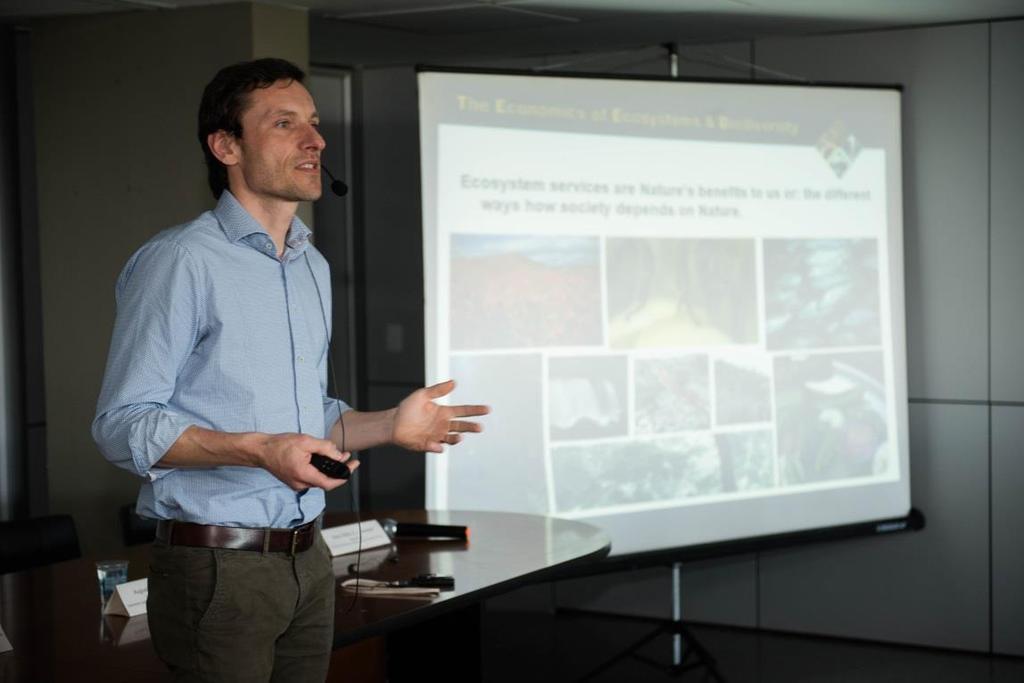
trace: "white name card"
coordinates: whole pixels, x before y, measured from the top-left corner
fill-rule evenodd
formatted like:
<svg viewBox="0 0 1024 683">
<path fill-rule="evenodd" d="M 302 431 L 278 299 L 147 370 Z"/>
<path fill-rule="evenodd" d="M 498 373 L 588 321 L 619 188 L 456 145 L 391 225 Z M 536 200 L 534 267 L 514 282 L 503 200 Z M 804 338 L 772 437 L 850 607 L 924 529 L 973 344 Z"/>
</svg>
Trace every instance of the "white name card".
<svg viewBox="0 0 1024 683">
<path fill-rule="evenodd" d="M 0 653 L 7 652 L 13 650 L 13 647 L 3 631 L 2 627 L 0 627 Z"/>
<path fill-rule="evenodd" d="M 359 559 L 359 571 L 364 574 L 380 570 L 384 564 L 392 555 L 392 547 L 386 546 L 363 551 Z M 332 558 L 332 569 L 335 575 L 341 576 L 349 573 L 348 569 L 350 565 L 355 564 L 355 557 L 351 555 L 341 555 Z"/>
<path fill-rule="evenodd" d="M 148 592 L 148 579 L 140 579 L 135 581 L 127 582 L 116 586 L 114 591 L 103 610 L 104 614 L 118 615 L 130 617 L 146 614 L 146 603 Z"/>
<path fill-rule="evenodd" d="M 124 618 L 120 616 L 104 615 L 104 625 L 115 645 L 121 646 L 150 639 L 148 620 L 145 616 L 129 618 Z"/>
<path fill-rule="evenodd" d="M 391 544 L 391 540 L 377 520 L 369 520 L 361 523 L 361 525 L 351 524 L 322 529 L 322 535 L 333 557 L 357 552 L 361 546 L 363 550 Z M 361 545 L 360 542 L 360 527 L 362 532 Z"/>
</svg>

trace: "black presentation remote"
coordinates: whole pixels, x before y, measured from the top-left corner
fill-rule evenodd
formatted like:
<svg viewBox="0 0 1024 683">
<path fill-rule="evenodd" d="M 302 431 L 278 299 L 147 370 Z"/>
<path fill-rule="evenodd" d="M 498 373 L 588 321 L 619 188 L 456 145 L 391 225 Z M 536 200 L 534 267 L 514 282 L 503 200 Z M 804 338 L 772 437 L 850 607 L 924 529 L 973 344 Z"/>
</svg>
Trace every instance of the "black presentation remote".
<svg viewBox="0 0 1024 683">
<path fill-rule="evenodd" d="M 346 463 L 338 461 L 318 453 L 314 453 L 311 457 L 311 464 L 327 477 L 338 479 L 349 479 L 351 472 Z"/>
</svg>

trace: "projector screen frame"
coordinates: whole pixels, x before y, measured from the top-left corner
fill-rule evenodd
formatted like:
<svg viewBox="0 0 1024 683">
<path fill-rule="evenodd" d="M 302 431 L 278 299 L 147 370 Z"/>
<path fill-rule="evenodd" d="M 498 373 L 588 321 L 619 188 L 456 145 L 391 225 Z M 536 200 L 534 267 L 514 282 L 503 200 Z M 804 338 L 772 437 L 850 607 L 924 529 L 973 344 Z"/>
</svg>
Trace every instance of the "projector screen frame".
<svg viewBox="0 0 1024 683">
<path fill-rule="evenodd" d="M 831 542 L 897 535 L 922 531 L 927 527 L 927 516 L 916 507 L 912 507 L 908 514 L 903 516 L 776 534 L 757 536 L 726 541 L 609 555 L 597 561 L 569 568 L 553 577 L 552 580 L 574 578 L 690 562 L 710 560 Z"/>
<path fill-rule="evenodd" d="M 687 76 L 674 77 L 667 75 L 618 74 L 545 69 L 540 71 L 528 69 L 469 67 L 417 64 L 414 68 L 417 76 L 422 73 L 444 73 L 474 75 L 523 76 L 534 78 L 560 78 L 675 83 L 697 83 L 754 86 L 792 86 L 816 88 L 830 88 L 880 90 L 894 90 L 901 94 L 906 90 L 903 84 L 892 82 L 871 82 L 867 81 L 849 82 L 823 80 L 774 78 L 753 80 L 742 78 Z"/>
<path fill-rule="evenodd" d="M 906 332 L 906 281 L 905 178 L 902 155 L 904 110 L 902 100 L 904 85 L 897 83 L 850 82 L 776 78 L 751 80 L 746 78 L 694 77 L 597 73 L 559 70 L 507 69 L 416 64 L 417 93 L 419 93 L 419 75 L 425 73 L 472 75 L 518 76 L 534 78 L 560 78 L 682 84 L 688 83 L 751 86 L 772 86 L 877 90 L 891 90 L 901 95 L 897 130 L 900 146 L 898 186 L 901 192 L 898 205 L 900 237 L 897 244 L 889 244 L 899 250 L 889 258 L 894 262 L 898 258 L 902 266 L 898 283 L 898 310 L 892 312 L 892 322 L 899 325 L 893 332 L 894 354 L 902 352 L 902 371 L 894 378 L 898 397 L 902 389 L 902 403 L 893 409 L 902 415 L 903 441 L 897 445 L 906 449 L 906 469 L 902 476 L 907 478 L 909 508 L 906 515 L 830 526 L 816 527 L 775 534 L 764 534 L 708 543 L 689 544 L 628 552 L 607 557 L 600 563 L 597 571 L 606 572 L 624 568 L 749 553 L 809 543 L 920 530 L 925 526 L 924 515 L 914 506 L 912 493 L 909 489 L 910 468 Z M 427 255 L 423 204 L 427 201 L 421 161 L 418 165 L 421 231 L 424 261 Z M 424 332 L 432 328 L 429 303 L 426 296 L 428 286 L 426 264 L 424 270 Z M 426 371 L 433 365 L 425 343 Z M 423 153 L 423 142 L 421 138 L 417 156 Z M 418 125 L 417 136 L 422 133 Z M 586 516 L 580 521 L 590 521 Z"/>
</svg>

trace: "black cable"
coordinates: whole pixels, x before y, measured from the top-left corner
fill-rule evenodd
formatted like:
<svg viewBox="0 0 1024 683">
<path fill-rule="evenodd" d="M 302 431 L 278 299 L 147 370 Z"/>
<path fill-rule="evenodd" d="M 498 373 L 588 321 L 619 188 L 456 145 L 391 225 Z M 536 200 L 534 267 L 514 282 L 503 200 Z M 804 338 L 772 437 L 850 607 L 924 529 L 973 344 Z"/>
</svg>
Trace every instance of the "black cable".
<svg viewBox="0 0 1024 683">
<path fill-rule="evenodd" d="M 333 397 L 338 406 L 339 412 L 338 422 L 341 428 L 341 439 L 340 450 L 345 453 L 346 435 L 346 430 L 343 417 L 344 413 L 341 409 L 341 400 L 337 397 L 338 387 L 330 347 L 331 337 L 326 314 L 326 310 L 321 292 L 315 275 L 312 269 L 307 251 L 303 255 L 317 294 L 327 342 L 327 364 L 329 372 L 330 385 L 328 387 L 328 392 L 331 396 L 333 387 Z M 361 566 L 362 537 L 361 518 L 358 502 L 354 492 L 353 482 L 349 482 L 350 497 L 352 508 L 356 515 L 356 521 L 358 536 L 356 568 L 356 586 L 353 599 L 347 608 L 343 611 L 343 615 L 348 614 L 354 606 L 359 596 L 359 581 Z"/>
</svg>

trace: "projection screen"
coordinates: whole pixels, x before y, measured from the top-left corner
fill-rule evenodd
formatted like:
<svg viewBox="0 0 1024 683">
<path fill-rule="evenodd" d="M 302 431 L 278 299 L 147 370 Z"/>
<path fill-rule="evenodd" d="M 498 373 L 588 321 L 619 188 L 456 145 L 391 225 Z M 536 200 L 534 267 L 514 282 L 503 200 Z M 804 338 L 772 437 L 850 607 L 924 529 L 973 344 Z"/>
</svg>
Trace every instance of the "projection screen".
<svg viewBox="0 0 1024 683">
<path fill-rule="evenodd" d="M 452 401 L 491 404 L 483 433 L 427 461 L 427 508 L 519 511 L 592 521 L 611 534 L 614 555 L 721 542 L 904 516 L 910 510 L 902 236 L 900 96 L 898 89 L 722 83 L 422 71 L 419 75 L 427 382 L 456 378 Z"/>
</svg>

